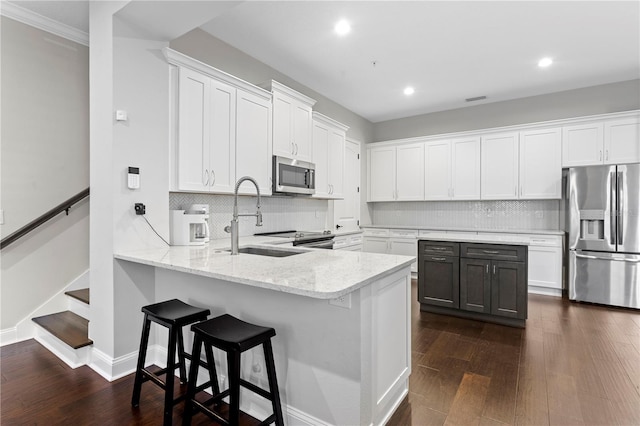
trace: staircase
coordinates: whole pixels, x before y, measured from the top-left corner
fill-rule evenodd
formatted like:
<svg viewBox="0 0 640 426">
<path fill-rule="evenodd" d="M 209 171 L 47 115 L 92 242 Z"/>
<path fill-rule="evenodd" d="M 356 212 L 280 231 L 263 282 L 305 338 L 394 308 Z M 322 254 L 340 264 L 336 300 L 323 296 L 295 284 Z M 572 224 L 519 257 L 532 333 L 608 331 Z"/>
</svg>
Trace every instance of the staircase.
<svg viewBox="0 0 640 426">
<path fill-rule="evenodd" d="M 33 323 L 37 324 L 35 339 L 73 368 L 87 364 L 90 360 L 90 347 L 93 343 L 88 337 L 88 325 L 90 296 L 88 288 L 64 292 L 68 300 L 69 310 L 48 315 L 32 318 Z"/>
</svg>

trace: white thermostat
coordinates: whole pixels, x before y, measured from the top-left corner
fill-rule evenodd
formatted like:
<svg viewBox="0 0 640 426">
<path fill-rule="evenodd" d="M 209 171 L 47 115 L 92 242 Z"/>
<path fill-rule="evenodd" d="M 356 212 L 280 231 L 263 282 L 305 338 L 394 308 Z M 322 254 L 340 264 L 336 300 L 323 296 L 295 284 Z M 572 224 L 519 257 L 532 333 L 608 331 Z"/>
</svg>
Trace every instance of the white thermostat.
<svg viewBox="0 0 640 426">
<path fill-rule="evenodd" d="M 128 188 L 131 189 L 138 189 L 140 186 L 140 181 L 139 168 L 137 167 L 128 167 Z"/>
</svg>

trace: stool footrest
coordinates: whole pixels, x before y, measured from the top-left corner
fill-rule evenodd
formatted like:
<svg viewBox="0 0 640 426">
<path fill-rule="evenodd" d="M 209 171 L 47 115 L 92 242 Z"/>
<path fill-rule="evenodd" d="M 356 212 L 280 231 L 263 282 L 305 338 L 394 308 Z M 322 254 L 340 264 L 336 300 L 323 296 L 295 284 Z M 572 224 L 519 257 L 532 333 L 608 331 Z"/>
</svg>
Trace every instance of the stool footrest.
<svg viewBox="0 0 640 426">
<path fill-rule="evenodd" d="M 216 421 L 224 425 L 230 425 L 229 421 L 214 411 L 209 408 L 204 404 L 195 400 L 191 400 L 192 404 L 196 406 L 198 410 L 202 411 L 210 417 L 214 418 Z M 211 402 L 211 400 L 210 399 L 207 403 Z"/>
<path fill-rule="evenodd" d="M 142 381 L 144 382 L 150 380 L 163 389 L 167 388 L 166 387 L 166 384 L 157 376 L 166 373 L 166 368 L 158 371 L 159 372 L 154 373 L 150 371 L 143 367 L 142 372 L 143 376 Z"/>
<path fill-rule="evenodd" d="M 254 392 L 267 399 L 272 400 L 272 394 L 269 392 L 259 387 L 254 384 L 243 379 L 240 379 L 240 385 L 241 385 L 250 390 Z"/>
</svg>

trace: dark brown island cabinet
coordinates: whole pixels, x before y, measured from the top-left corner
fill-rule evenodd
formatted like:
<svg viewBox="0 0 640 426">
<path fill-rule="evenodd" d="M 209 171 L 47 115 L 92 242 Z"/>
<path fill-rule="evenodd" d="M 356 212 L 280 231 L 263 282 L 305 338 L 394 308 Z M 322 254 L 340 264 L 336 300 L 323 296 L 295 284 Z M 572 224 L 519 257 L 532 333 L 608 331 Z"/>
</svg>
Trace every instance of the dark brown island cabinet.
<svg viewBox="0 0 640 426">
<path fill-rule="evenodd" d="M 524 328 L 527 315 L 527 246 L 421 240 L 418 243 L 418 300 L 421 305 L 421 311 L 451 315 Z"/>
</svg>

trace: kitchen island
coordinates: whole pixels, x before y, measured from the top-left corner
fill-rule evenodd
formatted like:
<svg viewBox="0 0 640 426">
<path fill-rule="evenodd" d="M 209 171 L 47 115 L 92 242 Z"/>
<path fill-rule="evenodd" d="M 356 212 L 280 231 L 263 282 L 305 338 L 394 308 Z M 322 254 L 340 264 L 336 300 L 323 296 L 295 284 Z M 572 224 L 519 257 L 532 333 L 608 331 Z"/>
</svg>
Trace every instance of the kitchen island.
<svg viewBox="0 0 640 426">
<path fill-rule="evenodd" d="M 410 329 L 410 267 L 413 257 L 342 251 L 301 249 L 286 247 L 280 249 L 297 253 L 284 258 L 249 254 L 230 255 L 225 249 L 226 240 L 199 247 L 171 247 L 116 253 L 116 269 L 133 281 L 149 303 L 176 298 L 191 304 L 211 309 L 213 317 L 226 312 L 246 321 L 275 328 L 277 334 L 272 343 L 286 424 L 384 424 L 408 392 L 408 380 L 411 368 Z M 260 348 L 244 353 L 242 375 L 246 379 L 264 387 L 266 383 L 263 354 Z M 243 392 L 241 409 L 262 419 L 271 412 L 268 402 Z M 241 246 L 269 243 L 266 239 L 241 239 Z M 218 356 L 220 375 L 227 371 L 223 357 Z M 165 341 L 163 337 L 158 340 L 160 347 Z"/>
</svg>

